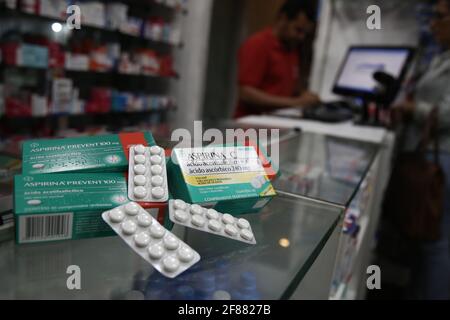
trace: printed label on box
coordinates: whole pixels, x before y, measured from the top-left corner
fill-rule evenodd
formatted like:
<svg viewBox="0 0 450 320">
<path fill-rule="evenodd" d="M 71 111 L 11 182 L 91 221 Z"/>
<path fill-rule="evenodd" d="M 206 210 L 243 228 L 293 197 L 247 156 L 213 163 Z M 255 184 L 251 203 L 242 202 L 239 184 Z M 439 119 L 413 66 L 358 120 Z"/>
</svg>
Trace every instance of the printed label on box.
<svg viewBox="0 0 450 320">
<path fill-rule="evenodd" d="M 23 149 L 23 174 L 31 174 L 69 172 L 87 172 L 98 171 L 107 172 L 126 171 L 128 164 L 128 152 L 129 146 L 137 144 L 150 145 L 154 145 L 154 141 L 152 135 L 148 132 L 143 133 L 125 133 L 116 135 L 96 136 L 90 136 L 64 139 L 34 140 L 24 142 Z"/>
<path fill-rule="evenodd" d="M 223 208 L 222 212 L 243 213 L 255 211 L 259 207 L 254 205 L 263 198 L 271 198 L 276 194 L 254 148 L 247 146 L 214 146 L 216 147 L 198 148 L 174 149 L 169 174 L 174 181 L 183 181 L 186 188 L 175 188 L 172 193 L 177 197 L 190 203 L 201 204 L 215 202 L 215 207 Z"/>
</svg>

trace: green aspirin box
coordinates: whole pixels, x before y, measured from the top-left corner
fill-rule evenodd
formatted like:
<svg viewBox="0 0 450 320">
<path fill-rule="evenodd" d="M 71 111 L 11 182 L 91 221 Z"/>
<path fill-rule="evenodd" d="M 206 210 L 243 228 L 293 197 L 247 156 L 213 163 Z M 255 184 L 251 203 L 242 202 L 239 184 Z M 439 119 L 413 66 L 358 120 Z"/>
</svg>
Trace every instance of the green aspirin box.
<svg viewBox="0 0 450 320">
<path fill-rule="evenodd" d="M 59 173 L 62 172 L 109 172 L 126 171 L 128 166 L 128 154 L 129 146 L 140 144 L 147 146 L 156 145 L 151 132 L 138 132 L 136 133 L 122 133 L 113 135 L 87 136 L 72 138 L 60 139 L 32 140 L 24 142 L 22 151 L 23 155 L 23 174 Z"/>
<path fill-rule="evenodd" d="M 275 191 L 253 146 L 211 146 L 196 148 L 174 148 L 168 167 L 169 185 L 173 198 L 181 199 L 187 202 L 213 208 L 222 213 L 238 214 L 258 212 L 262 208 L 276 195 Z"/>
<path fill-rule="evenodd" d="M 14 188 L 14 207 L 16 227 L 16 243 L 27 243 L 109 236 L 114 235 L 114 231 L 102 220 L 101 213 L 128 202 L 126 180 L 123 173 L 73 173 L 67 174 L 15 175 Z"/>
</svg>

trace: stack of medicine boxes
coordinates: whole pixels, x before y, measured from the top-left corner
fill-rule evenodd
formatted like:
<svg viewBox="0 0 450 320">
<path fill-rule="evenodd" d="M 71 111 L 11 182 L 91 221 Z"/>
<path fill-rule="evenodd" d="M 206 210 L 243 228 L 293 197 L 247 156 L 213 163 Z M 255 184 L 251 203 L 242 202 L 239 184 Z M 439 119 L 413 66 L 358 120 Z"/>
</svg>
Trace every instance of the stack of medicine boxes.
<svg viewBox="0 0 450 320">
<path fill-rule="evenodd" d="M 135 145 L 153 146 L 157 144 L 150 132 L 138 132 L 113 135 L 80 137 L 54 140 L 36 140 L 26 141 L 23 146 L 23 174 L 15 177 L 14 194 L 14 205 L 17 243 L 29 243 L 108 236 L 114 235 L 114 231 L 102 220 L 101 213 L 128 202 L 127 181 L 129 147 Z M 221 212 L 236 214 L 256 212 L 266 205 L 275 194 L 270 182 L 276 175 L 266 157 L 254 146 L 231 147 L 221 146 L 217 147 L 182 149 L 174 149 L 167 166 L 170 191 L 173 197 L 204 206 L 212 207 Z M 170 224 L 165 213 L 168 203 L 140 202 L 138 203 L 162 223 Z"/>
</svg>

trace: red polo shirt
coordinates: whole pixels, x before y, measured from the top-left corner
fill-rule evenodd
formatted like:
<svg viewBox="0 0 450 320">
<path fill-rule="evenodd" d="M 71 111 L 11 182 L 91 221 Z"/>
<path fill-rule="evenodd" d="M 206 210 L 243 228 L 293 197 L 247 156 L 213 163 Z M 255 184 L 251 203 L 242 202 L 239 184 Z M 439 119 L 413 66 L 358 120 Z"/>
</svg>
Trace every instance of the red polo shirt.
<svg viewBox="0 0 450 320">
<path fill-rule="evenodd" d="M 274 34 L 272 28 L 267 28 L 252 36 L 242 45 L 239 51 L 239 71 L 238 78 L 239 86 L 250 86 L 262 90 L 267 93 L 278 96 L 290 97 L 294 95 L 297 88 L 299 77 L 299 54 L 298 50 L 287 50 L 280 41 Z M 240 101 L 234 114 L 235 118 L 253 114 L 261 114 L 265 108 L 249 105 Z"/>
</svg>

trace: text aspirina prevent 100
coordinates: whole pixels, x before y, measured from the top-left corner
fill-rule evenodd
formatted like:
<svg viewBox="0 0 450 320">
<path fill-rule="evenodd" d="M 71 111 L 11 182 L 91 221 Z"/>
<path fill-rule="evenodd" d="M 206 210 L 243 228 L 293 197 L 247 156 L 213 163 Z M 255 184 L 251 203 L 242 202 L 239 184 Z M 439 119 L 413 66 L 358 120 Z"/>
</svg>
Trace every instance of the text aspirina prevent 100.
<svg viewBox="0 0 450 320">
<path fill-rule="evenodd" d="M 259 211 L 263 207 L 276 195 L 275 191 L 253 146 L 214 146 L 202 148 L 174 148 L 168 167 L 168 174 L 170 182 L 169 188 L 174 198 L 181 199 L 187 202 L 213 208 L 220 212 L 235 214 L 251 213 Z"/>
<path fill-rule="evenodd" d="M 89 136 L 63 139 L 32 140 L 24 142 L 22 151 L 23 155 L 23 174 L 37 174 L 50 173 L 73 172 L 111 172 L 126 171 L 128 167 L 128 152 L 129 146 L 139 144 L 146 146 L 151 146 L 155 145 L 154 138 L 150 132 L 138 132 L 134 133 L 122 133 L 115 135 Z"/>
<path fill-rule="evenodd" d="M 15 176 L 14 195 L 15 219 L 16 223 L 16 237 L 17 243 L 27 243 L 110 236 L 115 234 L 102 220 L 101 213 L 128 202 L 125 173 L 70 173 L 64 174 L 21 175 Z M 167 207 L 166 203 L 141 202 L 140 204 L 150 215 L 163 222 L 163 216 Z"/>
<path fill-rule="evenodd" d="M 14 199 L 16 226 L 16 239 L 18 243 L 24 243 L 107 236 L 114 234 L 110 228 L 104 223 L 101 217 L 101 212 L 115 207 L 128 201 L 127 195 L 126 180 L 122 173 L 89 173 L 81 174 L 19 175 L 15 177 L 14 194 Z"/>
</svg>

